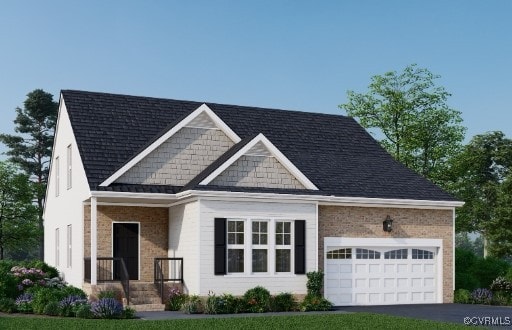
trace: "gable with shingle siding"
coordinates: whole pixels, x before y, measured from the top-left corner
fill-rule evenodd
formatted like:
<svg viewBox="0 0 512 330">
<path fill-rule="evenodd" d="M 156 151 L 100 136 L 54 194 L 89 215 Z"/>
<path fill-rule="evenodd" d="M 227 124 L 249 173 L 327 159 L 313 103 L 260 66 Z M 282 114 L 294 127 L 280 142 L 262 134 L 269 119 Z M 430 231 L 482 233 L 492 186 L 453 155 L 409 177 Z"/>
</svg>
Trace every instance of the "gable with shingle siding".
<svg viewBox="0 0 512 330">
<path fill-rule="evenodd" d="M 221 130 L 215 129 L 209 129 L 190 127 L 184 127 L 125 173 L 120 178 L 116 180 L 117 183 L 140 184 L 150 184 L 182 186 L 186 184 L 235 144 Z"/>
<path fill-rule="evenodd" d="M 259 156 L 243 155 L 231 165 L 221 174 L 211 182 L 211 185 L 222 186 L 251 187 L 286 189 L 306 189 L 288 170 L 273 157 L 267 156 Z"/>
</svg>

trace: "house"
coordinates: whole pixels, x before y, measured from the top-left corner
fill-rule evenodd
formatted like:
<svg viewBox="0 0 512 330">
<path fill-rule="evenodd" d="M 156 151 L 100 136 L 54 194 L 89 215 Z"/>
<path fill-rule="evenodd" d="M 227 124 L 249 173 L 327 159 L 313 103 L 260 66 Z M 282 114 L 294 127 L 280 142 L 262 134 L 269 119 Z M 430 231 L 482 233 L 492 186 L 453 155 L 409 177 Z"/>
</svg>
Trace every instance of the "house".
<svg viewBox="0 0 512 330">
<path fill-rule="evenodd" d="M 62 90 L 44 215 L 45 227 L 45 261 L 58 268 L 68 282 L 91 291 L 106 281 L 120 282 L 126 290 L 138 283 L 155 283 L 161 286 L 169 280 L 182 282 L 183 290 L 205 297 L 209 291 L 238 295 L 255 286 L 262 285 L 272 293 L 289 292 L 299 295 L 306 294 L 307 271 L 325 270 L 324 296 L 336 305 L 367 305 L 452 302 L 454 285 L 454 209 L 462 204 L 440 188 L 395 161 L 354 119 L 343 116 L 69 90 Z"/>
</svg>

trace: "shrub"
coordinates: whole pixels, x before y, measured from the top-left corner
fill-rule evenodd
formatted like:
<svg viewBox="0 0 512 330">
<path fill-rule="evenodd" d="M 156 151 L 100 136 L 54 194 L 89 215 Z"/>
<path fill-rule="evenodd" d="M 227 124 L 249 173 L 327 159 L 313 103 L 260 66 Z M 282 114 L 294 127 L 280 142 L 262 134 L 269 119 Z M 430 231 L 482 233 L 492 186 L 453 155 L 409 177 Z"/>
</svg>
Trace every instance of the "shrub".
<svg viewBox="0 0 512 330">
<path fill-rule="evenodd" d="M 492 293 L 490 290 L 483 288 L 479 288 L 474 290 L 471 294 L 471 298 L 474 304 L 490 304 L 492 301 Z"/>
<path fill-rule="evenodd" d="M 166 308 L 171 311 L 176 311 L 180 310 L 187 297 L 187 295 L 181 292 L 178 288 L 174 287 L 173 287 L 169 289 L 167 302 L 166 304 Z"/>
<path fill-rule="evenodd" d="M 79 318 L 88 319 L 93 318 L 94 315 L 93 314 L 91 310 L 91 305 L 87 304 L 85 304 L 77 307 L 76 313 L 76 317 Z"/>
<path fill-rule="evenodd" d="M 226 314 L 239 313 L 244 310 L 244 303 L 243 299 L 237 298 L 230 294 L 224 294 L 220 296 L 216 296 L 213 292 L 210 292 L 206 301 L 204 308 L 205 314 Z"/>
<path fill-rule="evenodd" d="M 183 305 L 183 309 L 185 313 L 190 314 L 199 314 L 204 312 L 204 308 L 203 303 L 200 298 L 196 295 L 191 295 L 193 296 L 189 296 L 185 303 Z"/>
<path fill-rule="evenodd" d="M 11 313 L 13 313 L 17 311 L 17 306 L 16 308 L 15 300 L 11 298 L 3 297 L 5 298 L 0 298 L 0 312 Z"/>
<path fill-rule="evenodd" d="M 84 299 L 84 297 L 79 295 L 69 295 L 60 301 L 58 305 L 60 309 L 60 315 L 66 317 L 75 316 L 77 310 L 80 305 L 83 305 L 88 303 L 87 299 Z"/>
<path fill-rule="evenodd" d="M 509 299 L 509 295 L 501 291 L 498 292 L 494 293 L 493 292 L 491 303 L 493 305 L 504 306 L 508 305 Z"/>
<path fill-rule="evenodd" d="M 99 292 L 97 296 L 99 300 L 102 299 L 109 298 L 116 299 L 117 295 L 116 291 L 113 289 L 107 289 Z"/>
<path fill-rule="evenodd" d="M 246 305 L 246 311 L 256 313 L 268 312 L 270 305 L 270 294 L 268 290 L 258 285 L 257 287 L 250 289 L 244 294 L 244 298 Z"/>
<path fill-rule="evenodd" d="M 459 289 L 454 292 L 454 303 L 468 304 L 472 302 L 471 295 L 470 291 L 465 289 Z"/>
<path fill-rule="evenodd" d="M 301 311 L 327 311 L 331 309 L 332 307 L 332 303 L 321 296 L 307 295 L 304 300 L 301 304 L 301 308 L 300 306 Z"/>
<path fill-rule="evenodd" d="M 126 307 L 123 312 L 122 317 L 125 319 L 131 319 L 135 318 L 135 313 L 136 313 L 135 309 L 134 309 L 130 307 Z"/>
<path fill-rule="evenodd" d="M 491 283 L 490 288 L 493 292 L 497 291 L 512 292 L 512 282 L 511 282 L 504 277 L 499 276 L 501 277 L 498 277 Z"/>
<path fill-rule="evenodd" d="M 67 283 L 58 277 L 53 277 L 51 278 L 45 278 L 45 286 L 49 288 L 53 288 L 62 289 L 66 287 Z"/>
<path fill-rule="evenodd" d="M 61 309 L 56 301 L 50 301 L 44 308 L 43 313 L 44 315 L 55 316 L 60 315 L 61 313 Z"/>
<path fill-rule="evenodd" d="M 283 312 L 295 310 L 297 305 L 295 300 L 292 294 L 290 293 L 281 293 L 277 295 L 272 297 L 271 296 L 270 305 L 270 310 L 274 312 Z"/>
<path fill-rule="evenodd" d="M 507 262 L 493 257 L 488 257 L 484 258 L 478 259 L 473 268 L 472 267 L 472 272 L 478 280 L 481 287 L 489 287 L 493 281 L 497 277 L 505 275 L 510 266 Z"/>
<path fill-rule="evenodd" d="M 92 313 L 95 317 L 107 319 L 118 318 L 122 315 L 123 311 L 122 304 L 117 301 L 116 299 L 112 298 L 102 298 L 97 301 L 92 303 L 91 308 Z"/>
<path fill-rule="evenodd" d="M 30 293 L 23 293 L 22 295 L 18 296 L 18 297 L 15 302 L 18 311 L 22 313 L 32 313 L 33 311 L 33 295 Z"/>
<path fill-rule="evenodd" d="M 54 302 L 58 303 L 67 295 L 61 290 L 56 288 L 40 287 L 36 287 L 31 289 L 31 291 L 34 295 L 33 308 L 34 313 L 39 314 L 43 314 L 45 306 L 50 302 Z"/>
<path fill-rule="evenodd" d="M 316 296 L 320 297 L 322 295 L 321 291 L 323 286 L 323 281 L 324 275 L 322 271 L 314 271 L 312 272 L 308 272 L 307 275 L 307 291 L 308 295 Z"/>
</svg>

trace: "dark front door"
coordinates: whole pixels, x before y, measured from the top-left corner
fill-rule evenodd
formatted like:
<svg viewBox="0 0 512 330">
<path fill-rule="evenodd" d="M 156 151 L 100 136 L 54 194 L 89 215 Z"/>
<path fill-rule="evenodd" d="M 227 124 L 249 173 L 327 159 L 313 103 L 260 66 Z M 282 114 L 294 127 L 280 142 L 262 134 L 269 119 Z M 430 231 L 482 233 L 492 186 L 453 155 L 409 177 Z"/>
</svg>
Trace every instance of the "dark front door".
<svg viewBox="0 0 512 330">
<path fill-rule="evenodd" d="M 114 223 L 113 228 L 113 256 L 123 258 L 127 269 L 130 280 L 138 280 L 138 269 L 139 267 L 138 262 L 139 258 L 138 254 L 139 248 L 138 244 L 139 228 L 138 224 L 132 223 Z M 119 262 L 114 262 L 114 279 L 119 280 L 120 278 L 121 270 Z"/>
</svg>

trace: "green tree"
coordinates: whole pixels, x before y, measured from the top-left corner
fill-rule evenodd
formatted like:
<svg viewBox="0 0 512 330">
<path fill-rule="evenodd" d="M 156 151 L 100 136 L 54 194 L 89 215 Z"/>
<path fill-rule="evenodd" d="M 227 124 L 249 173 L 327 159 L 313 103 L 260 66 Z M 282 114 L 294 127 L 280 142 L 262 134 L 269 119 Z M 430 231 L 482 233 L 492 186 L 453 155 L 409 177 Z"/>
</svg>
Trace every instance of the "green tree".
<svg viewBox="0 0 512 330">
<path fill-rule="evenodd" d="M 34 194 L 34 200 L 37 202 L 39 226 L 41 235 L 39 246 L 39 257 L 44 260 L 43 215 L 44 202 L 49 169 L 49 163 L 51 156 L 56 119 L 57 115 L 58 103 L 54 102 L 52 94 L 46 92 L 40 89 L 28 93 L 23 108 L 16 108 L 17 115 L 14 121 L 15 125 L 15 132 L 22 134 L 19 135 L 0 134 L 0 142 L 2 142 L 10 149 L 5 153 L 10 157 L 10 161 L 19 166 L 35 183 Z"/>
<path fill-rule="evenodd" d="M 502 256 L 506 254 L 512 254 L 510 243 L 512 243 L 512 235 L 507 237 L 505 233 L 508 229 L 507 214 L 512 194 L 512 189 L 509 182 L 512 168 L 512 140 L 505 137 L 502 132 L 491 132 L 475 136 L 452 161 L 446 176 L 450 178 L 446 186 L 452 193 L 465 202 L 464 206 L 457 210 L 456 232 L 479 232 L 487 241 L 487 250 L 496 256 Z"/>
<path fill-rule="evenodd" d="M 19 173 L 15 166 L 6 162 L 0 162 L 0 260 L 4 259 L 4 254 L 6 250 L 11 251 L 16 251 L 22 249 L 27 249 L 37 244 L 40 233 L 38 226 L 37 208 L 33 201 L 33 184 L 26 175 Z"/>
<path fill-rule="evenodd" d="M 362 126 L 368 129 L 377 129 L 384 137 L 380 142 L 396 159 L 408 167 L 437 183 L 442 183 L 444 170 L 448 159 L 458 152 L 464 138 L 465 128 L 461 126 L 462 120 L 460 112 L 450 108 L 446 103 L 450 94 L 442 87 L 434 85 L 439 76 L 433 74 L 428 70 L 414 64 L 406 67 L 401 74 L 394 71 L 372 77 L 371 82 L 366 93 L 347 92 L 348 102 L 339 106 L 346 111 L 349 116 L 357 118 Z"/>
</svg>

